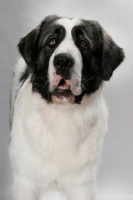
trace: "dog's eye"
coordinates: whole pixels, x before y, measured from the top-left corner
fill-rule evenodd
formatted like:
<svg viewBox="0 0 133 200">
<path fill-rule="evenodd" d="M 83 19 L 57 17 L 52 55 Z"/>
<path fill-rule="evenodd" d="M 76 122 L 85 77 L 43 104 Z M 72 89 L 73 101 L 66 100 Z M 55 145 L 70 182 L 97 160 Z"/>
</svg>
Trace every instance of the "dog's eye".
<svg viewBox="0 0 133 200">
<path fill-rule="evenodd" d="M 81 41 L 81 46 L 82 48 L 87 49 L 88 48 L 86 42 L 85 41 Z"/>
<path fill-rule="evenodd" d="M 55 38 L 51 38 L 49 41 L 49 45 L 51 46 L 55 44 L 56 44 L 56 39 Z"/>
</svg>

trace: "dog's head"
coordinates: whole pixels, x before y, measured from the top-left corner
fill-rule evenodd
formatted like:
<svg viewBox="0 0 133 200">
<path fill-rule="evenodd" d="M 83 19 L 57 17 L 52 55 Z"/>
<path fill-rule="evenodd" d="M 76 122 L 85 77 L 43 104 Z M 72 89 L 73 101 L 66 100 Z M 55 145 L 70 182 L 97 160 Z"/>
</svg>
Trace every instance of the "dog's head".
<svg viewBox="0 0 133 200">
<path fill-rule="evenodd" d="M 99 89 L 99 88 L 103 82 L 109 80 L 115 70 L 124 58 L 124 54 L 122 50 L 112 39 L 107 33 L 100 25 L 97 21 L 77 19 L 77 18 L 70 19 L 66 18 L 62 18 L 57 16 L 47 16 L 37 28 L 33 30 L 25 37 L 20 40 L 18 47 L 21 54 L 25 60 L 27 64 L 27 68 L 26 73 L 22 75 L 21 79 L 25 79 L 30 73 L 31 77 L 32 87 L 33 91 L 39 92 L 43 98 L 44 98 L 48 101 L 59 102 L 71 102 L 80 103 L 84 95 L 89 95 Z"/>
</svg>

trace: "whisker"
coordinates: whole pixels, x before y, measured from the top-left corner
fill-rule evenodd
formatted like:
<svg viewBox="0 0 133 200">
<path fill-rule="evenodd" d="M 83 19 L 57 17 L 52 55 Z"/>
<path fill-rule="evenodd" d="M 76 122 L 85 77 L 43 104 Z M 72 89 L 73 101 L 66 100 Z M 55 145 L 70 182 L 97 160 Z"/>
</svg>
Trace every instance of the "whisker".
<svg viewBox="0 0 133 200">
<path fill-rule="evenodd" d="M 86 81 L 90 81 L 90 80 L 94 79 L 94 76 L 87 80 L 82 74 L 82 80 Z"/>
<path fill-rule="evenodd" d="M 89 92 L 89 90 L 87 90 L 87 89 L 83 83 L 81 83 L 82 88 Z"/>
</svg>

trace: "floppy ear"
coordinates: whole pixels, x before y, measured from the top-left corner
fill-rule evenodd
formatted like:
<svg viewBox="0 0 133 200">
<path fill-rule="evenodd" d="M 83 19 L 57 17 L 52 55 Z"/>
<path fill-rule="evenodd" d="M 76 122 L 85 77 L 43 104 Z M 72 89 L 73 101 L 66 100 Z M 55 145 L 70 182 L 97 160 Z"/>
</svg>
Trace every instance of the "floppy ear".
<svg viewBox="0 0 133 200">
<path fill-rule="evenodd" d="M 102 49 L 103 47 L 102 62 L 102 79 L 106 81 L 110 79 L 113 73 L 113 72 L 119 65 L 123 60 L 124 58 L 124 53 L 122 49 L 117 45 L 109 35 L 104 29 L 102 29 L 103 31 L 103 42 Z"/>
<path fill-rule="evenodd" d="M 28 67 L 32 68 L 36 61 L 38 50 L 38 42 L 40 30 L 40 26 L 39 26 L 33 30 L 29 33 L 23 38 L 21 39 L 19 44 L 18 45 L 19 51 L 25 60 L 28 66 Z"/>
<path fill-rule="evenodd" d="M 53 22 L 59 18 L 57 15 L 50 15 L 48 16 L 43 20 L 39 26 L 38 26 L 24 37 L 24 38 L 21 39 L 19 44 L 18 45 L 19 51 L 25 60 L 29 68 L 32 69 L 35 64 L 36 64 L 36 60 L 39 52 L 39 41 L 41 30 L 42 30 L 44 25 Z"/>
</svg>

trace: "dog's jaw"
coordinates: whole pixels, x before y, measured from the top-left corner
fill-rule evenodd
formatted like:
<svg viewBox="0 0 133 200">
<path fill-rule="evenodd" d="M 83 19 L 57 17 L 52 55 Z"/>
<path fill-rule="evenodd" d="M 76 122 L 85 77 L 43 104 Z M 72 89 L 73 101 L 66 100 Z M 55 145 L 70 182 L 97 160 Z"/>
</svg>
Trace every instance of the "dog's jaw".
<svg viewBox="0 0 133 200">
<path fill-rule="evenodd" d="M 81 94 L 81 90 L 77 91 L 78 90 L 74 89 L 72 80 L 67 79 L 69 80 L 62 79 L 64 78 L 60 75 L 57 75 L 55 72 L 53 80 L 54 88 L 53 86 L 54 90 L 53 89 L 51 93 L 51 97 L 53 101 L 53 102 L 64 103 L 68 102 L 73 103 L 75 102 L 75 96 L 79 96 Z"/>
</svg>

